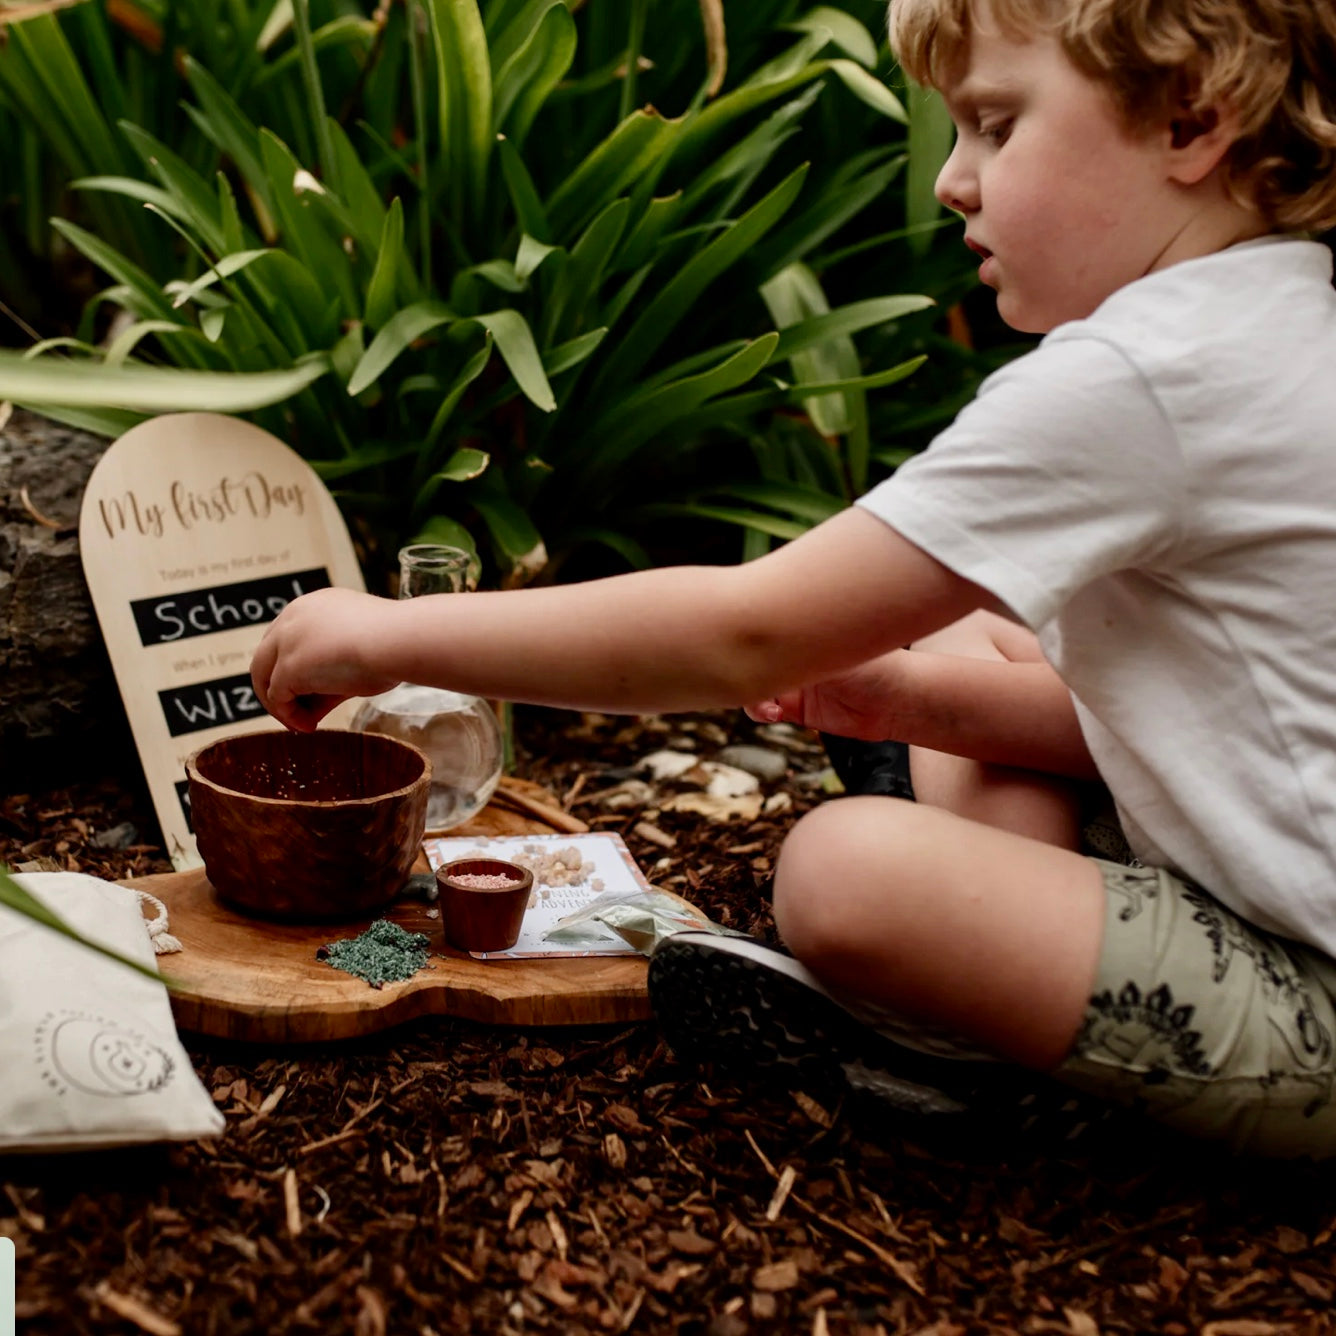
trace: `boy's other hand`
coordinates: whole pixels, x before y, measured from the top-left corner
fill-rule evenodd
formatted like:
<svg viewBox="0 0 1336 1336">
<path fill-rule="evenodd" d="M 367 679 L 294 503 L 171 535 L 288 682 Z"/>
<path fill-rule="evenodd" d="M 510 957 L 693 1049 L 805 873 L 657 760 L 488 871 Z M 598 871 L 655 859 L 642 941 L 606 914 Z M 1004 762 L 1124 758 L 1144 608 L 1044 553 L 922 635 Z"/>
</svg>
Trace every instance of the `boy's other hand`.
<svg viewBox="0 0 1336 1336">
<path fill-rule="evenodd" d="M 889 736 L 895 710 L 896 676 L 900 658 L 907 651 L 897 650 L 861 665 L 851 671 L 745 707 L 748 717 L 762 723 L 788 722 L 823 732 L 870 741 L 881 741 Z"/>
<path fill-rule="evenodd" d="M 378 694 L 397 685 L 398 679 L 378 670 L 371 661 L 373 651 L 388 639 L 396 602 L 341 588 L 331 588 L 304 595 L 288 605 L 270 627 L 254 654 L 250 670 L 258 701 L 280 724 L 297 731 L 312 731 L 331 710 L 352 697 Z"/>
</svg>

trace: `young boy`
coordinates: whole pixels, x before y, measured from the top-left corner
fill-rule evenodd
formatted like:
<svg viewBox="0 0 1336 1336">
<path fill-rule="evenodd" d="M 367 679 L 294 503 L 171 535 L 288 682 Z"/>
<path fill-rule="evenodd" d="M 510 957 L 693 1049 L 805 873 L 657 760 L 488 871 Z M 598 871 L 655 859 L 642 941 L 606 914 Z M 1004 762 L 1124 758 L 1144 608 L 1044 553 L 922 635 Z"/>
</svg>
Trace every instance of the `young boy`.
<svg viewBox="0 0 1336 1336">
<path fill-rule="evenodd" d="M 284 725 L 307 730 L 336 702 L 410 680 L 519 701 L 613 712 L 671 711 L 750 702 L 752 716 L 909 744 L 916 803 L 861 795 L 826 804 L 796 823 L 775 872 L 775 919 L 793 958 L 753 942 L 683 933 L 663 945 L 651 964 L 651 991 L 674 1046 L 733 1040 L 799 1066 L 818 1054 L 856 1080 L 862 1063 L 946 1092 L 978 1080 L 978 1050 L 1239 1148 L 1281 1155 L 1336 1155 L 1336 306 L 1327 251 L 1296 232 L 1336 222 L 1336 17 L 1315 0 L 892 0 L 891 35 L 906 70 L 942 91 L 959 133 L 936 193 L 955 212 L 1010 325 L 1049 335 L 1036 351 L 998 372 L 935 444 L 849 510 L 774 553 L 735 569 L 661 569 L 567 587 L 397 602 L 331 589 L 296 600 L 271 627 L 252 665 L 258 696 Z M 1095 778 L 1107 785 L 1137 861 L 1129 867 L 1078 853 L 1082 800 Z"/>
</svg>

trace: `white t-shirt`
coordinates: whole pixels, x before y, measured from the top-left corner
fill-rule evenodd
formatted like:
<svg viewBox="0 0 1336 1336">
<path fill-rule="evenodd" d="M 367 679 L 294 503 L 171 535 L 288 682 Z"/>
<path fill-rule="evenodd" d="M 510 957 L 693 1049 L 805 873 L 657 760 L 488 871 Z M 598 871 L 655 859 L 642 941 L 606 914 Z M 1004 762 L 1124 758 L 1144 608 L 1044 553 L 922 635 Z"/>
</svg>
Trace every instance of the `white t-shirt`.
<svg viewBox="0 0 1336 1336">
<path fill-rule="evenodd" d="M 990 376 L 952 426 L 859 503 L 951 569 L 993 593 L 1038 634 L 1045 653 L 1073 693 L 1087 745 L 1112 793 L 1132 849 L 1143 862 L 1185 874 L 1253 923 L 1336 954 L 1336 301 L 1328 250 L 1300 237 L 1272 237 L 1175 265 L 1116 291 L 1089 318 L 1054 329 L 1036 350 Z"/>
</svg>

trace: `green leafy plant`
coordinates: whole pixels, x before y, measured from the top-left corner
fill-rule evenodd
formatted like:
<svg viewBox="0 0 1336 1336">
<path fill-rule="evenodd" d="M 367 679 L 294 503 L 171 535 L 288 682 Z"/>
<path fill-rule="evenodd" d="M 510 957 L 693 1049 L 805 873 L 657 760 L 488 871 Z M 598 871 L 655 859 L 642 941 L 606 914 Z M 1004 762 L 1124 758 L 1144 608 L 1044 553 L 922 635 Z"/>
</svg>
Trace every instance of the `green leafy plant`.
<svg viewBox="0 0 1336 1336">
<path fill-rule="evenodd" d="M 905 184 L 907 112 L 885 83 L 890 61 L 852 7 L 754 3 L 722 32 L 722 6 L 666 0 L 581 5 L 555 0 L 411 0 L 363 16 L 296 0 L 267 14 L 237 1 L 234 46 L 182 58 L 191 152 L 179 152 L 127 116 L 114 132 L 79 61 L 62 53 L 64 16 L 34 20 L 27 46 L 58 53 L 76 138 L 98 145 L 98 166 L 72 182 L 79 200 L 134 208 L 131 237 L 95 213 L 53 220 L 60 240 L 113 282 L 89 301 L 80 329 L 0 361 L 0 395 L 113 436 L 149 413 L 187 407 L 246 413 L 296 446 L 327 481 L 372 555 L 412 536 L 479 548 L 509 583 L 554 574 L 571 553 L 595 543 L 635 566 L 650 562 L 652 536 L 685 517 L 743 525 L 750 554 L 835 512 L 866 486 L 875 458 L 867 395 L 902 381 L 923 361 L 912 349 L 931 321 L 929 296 L 860 286 L 855 300 L 829 299 L 830 254 Z M 0 57 L 0 90 L 36 127 L 50 105 L 15 97 L 9 51 Z M 282 9 L 292 23 L 256 57 L 253 33 Z M 251 114 L 260 105 L 286 109 L 284 134 Z M 920 198 L 908 237 L 937 226 Z M 176 276 L 161 280 L 162 255 L 178 256 Z M 881 4 L 855 6 L 871 22 Z"/>
</svg>

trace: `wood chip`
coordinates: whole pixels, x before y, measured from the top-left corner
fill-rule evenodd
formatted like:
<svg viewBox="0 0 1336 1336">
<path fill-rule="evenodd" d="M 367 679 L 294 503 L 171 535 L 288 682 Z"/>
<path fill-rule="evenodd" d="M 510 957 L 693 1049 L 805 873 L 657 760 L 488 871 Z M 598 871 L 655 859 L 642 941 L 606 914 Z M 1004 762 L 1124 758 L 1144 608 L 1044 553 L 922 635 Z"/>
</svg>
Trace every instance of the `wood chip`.
<svg viewBox="0 0 1336 1336">
<path fill-rule="evenodd" d="M 141 1300 L 115 1290 L 105 1280 L 95 1287 L 93 1294 L 97 1301 L 114 1312 L 120 1317 L 132 1323 L 151 1336 L 181 1336 L 181 1328 L 179 1324 L 162 1316 Z"/>
<path fill-rule="evenodd" d="M 815 1124 L 825 1129 L 829 1129 L 833 1124 L 833 1119 L 830 1113 L 817 1101 L 802 1091 L 793 1091 L 792 1095 L 795 1102 L 805 1115 Z"/>
<path fill-rule="evenodd" d="M 690 1256 L 703 1256 L 713 1253 L 716 1249 L 716 1243 L 703 1237 L 694 1230 L 668 1230 L 666 1236 L 667 1245 L 675 1251 Z"/>
<path fill-rule="evenodd" d="M 633 833 L 649 842 L 666 849 L 676 848 L 677 840 L 676 836 L 647 821 L 642 820 L 635 823 L 632 829 Z"/>
<path fill-rule="evenodd" d="M 378 1291 L 368 1286 L 357 1286 L 356 1295 L 359 1302 L 359 1309 L 355 1322 L 353 1336 L 385 1336 L 388 1316 L 385 1301 Z"/>
<path fill-rule="evenodd" d="M 507 1232 L 513 1231 L 533 1200 L 534 1194 L 531 1189 L 526 1189 L 512 1202 L 507 1221 Z"/>
<path fill-rule="evenodd" d="M 1287 1336 L 1295 1330 L 1292 1324 L 1278 1324 L 1256 1319 L 1238 1318 L 1209 1322 L 1200 1329 L 1199 1336 Z"/>
<path fill-rule="evenodd" d="M 295 1169 L 289 1167 L 283 1172 L 282 1187 L 284 1200 L 286 1229 L 289 1235 L 294 1238 L 298 1237 L 302 1231 L 302 1220 L 299 1201 L 299 1188 Z"/>
<path fill-rule="evenodd" d="M 1071 1336 L 1100 1336 L 1100 1330 L 1098 1325 L 1092 1317 L 1081 1309 L 1070 1307 L 1064 1307 L 1063 1311 Z"/>
<path fill-rule="evenodd" d="M 753 1273 L 751 1283 L 754 1288 L 763 1292 L 772 1293 L 781 1292 L 795 1287 L 800 1281 L 799 1269 L 793 1259 L 785 1259 L 760 1267 Z"/>
<path fill-rule="evenodd" d="M 551 1232 L 559 1256 L 564 1262 L 567 1256 L 569 1245 L 567 1234 L 554 1211 L 549 1209 L 546 1213 L 546 1221 Z"/>
<path fill-rule="evenodd" d="M 772 1223 L 777 1220 L 797 1178 L 797 1170 L 791 1165 L 787 1165 L 782 1172 L 774 1192 L 765 1212 L 765 1219 Z"/>
</svg>

